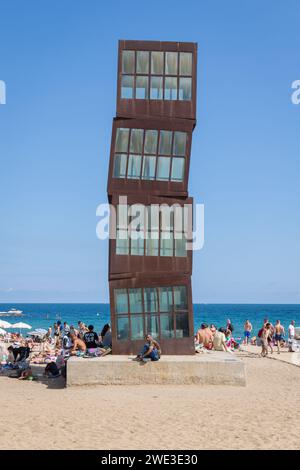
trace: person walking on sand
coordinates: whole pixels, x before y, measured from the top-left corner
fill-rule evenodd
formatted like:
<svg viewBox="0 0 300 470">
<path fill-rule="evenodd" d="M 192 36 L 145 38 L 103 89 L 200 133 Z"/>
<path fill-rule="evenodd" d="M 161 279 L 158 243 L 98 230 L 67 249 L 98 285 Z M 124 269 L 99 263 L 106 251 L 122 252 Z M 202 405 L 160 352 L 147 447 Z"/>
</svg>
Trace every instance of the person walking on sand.
<svg viewBox="0 0 300 470">
<path fill-rule="evenodd" d="M 262 357 L 266 357 L 268 354 L 268 339 L 270 335 L 271 331 L 271 327 L 270 323 L 266 323 L 263 328 L 261 334 L 261 347 L 262 345 L 261 355 Z"/>
<path fill-rule="evenodd" d="M 249 341 L 252 329 L 252 325 L 250 321 L 247 319 L 244 325 L 244 344 L 247 345 L 249 344 Z"/>
<path fill-rule="evenodd" d="M 280 320 L 277 320 L 274 328 L 275 330 L 275 341 L 277 345 L 277 351 L 279 355 L 280 353 L 280 346 L 283 339 L 284 334 L 285 336 L 285 331 L 283 325 L 282 326 Z"/>
</svg>

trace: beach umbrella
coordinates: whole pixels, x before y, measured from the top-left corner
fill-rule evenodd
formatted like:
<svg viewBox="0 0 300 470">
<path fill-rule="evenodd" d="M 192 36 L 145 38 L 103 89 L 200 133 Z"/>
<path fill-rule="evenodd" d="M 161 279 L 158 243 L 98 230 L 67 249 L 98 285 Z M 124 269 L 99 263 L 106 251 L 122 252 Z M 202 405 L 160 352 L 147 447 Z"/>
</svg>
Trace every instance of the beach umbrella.
<svg viewBox="0 0 300 470">
<path fill-rule="evenodd" d="M 11 328 L 12 326 L 9 322 L 2 320 L 0 320 L 0 328 Z"/>
<path fill-rule="evenodd" d="M 4 335 L 3 336 L 7 334 L 5 333 L 7 333 L 4 329 L 0 328 L 0 335 Z"/>
<path fill-rule="evenodd" d="M 18 323 L 11 325 L 11 328 L 26 329 L 31 329 L 32 327 L 28 324 L 22 322 L 18 322 Z"/>
<path fill-rule="evenodd" d="M 45 335 L 47 332 L 47 330 L 42 328 L 37 328 L 35 331 L 39 333 L 40 334 L 41 334 Z"/>
</svg>

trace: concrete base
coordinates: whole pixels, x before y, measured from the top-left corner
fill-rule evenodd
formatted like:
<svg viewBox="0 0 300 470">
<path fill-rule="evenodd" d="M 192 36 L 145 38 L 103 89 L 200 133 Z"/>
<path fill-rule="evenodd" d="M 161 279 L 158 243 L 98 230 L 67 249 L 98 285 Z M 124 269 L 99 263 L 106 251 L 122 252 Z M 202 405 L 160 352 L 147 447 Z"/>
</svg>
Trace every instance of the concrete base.
<svg viewBox="0 0 300 470">
<path fill-rule="evenodd" d="M 225 352 L 210 352 L 206 354 L 197 354 L 190 356 L 164 356 L 157 362 L 151 362 L 143 363 L 132 361 L 132 357 L 115 355 L 111 355 L 101 358 L 85 358 L 71 357 L 67 363 L 67 386 L 90 385 L 129 385 L 152 384 L 188 384 L 233 385 L 246 386 L 246 379 L 245 364 L 239 359 Z"/>
</svg>

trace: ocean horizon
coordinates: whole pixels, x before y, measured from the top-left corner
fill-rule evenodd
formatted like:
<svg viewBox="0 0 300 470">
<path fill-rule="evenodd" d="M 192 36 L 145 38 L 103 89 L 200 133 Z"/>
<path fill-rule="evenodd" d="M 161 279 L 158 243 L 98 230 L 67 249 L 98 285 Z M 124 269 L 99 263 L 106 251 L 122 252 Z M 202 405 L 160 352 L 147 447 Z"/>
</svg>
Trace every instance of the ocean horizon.
<svg viewBox="0 0 300 470">
<path fill-rule="evenodd" d="M 273 324 L 279 318 L 286 330 L 291 320 L 295 320 L 296 325 L 300 325 L 300 304 L 226 304 L 194 303 L 194 329 L 197 330 L 201 323 L 213 323 L 218 327 L 224 326 L 229 317 L 234 327 L 234 336 L 238 338 L 243 336 L 243 326 L 246 319 L 250 320 L 253 326 L 253 335 L 256 335 L 262 324 L 264 318 L 268 318 Z M 2 317 L 0 313 L 0 319 L 6 320 L 13 324 L 21 321 L 30 324 L 32 329 L 39 328 L 47 328 L 55 323 L 59 318 L 62 322 L 67 321 L 69 325 L 76 326 L 78 321 L 80 320 L 87 324 L 93 324 L 96 330 L 100 331 L 105 323 L 110 323 L 110 307 L 108 303 L 0 303 L 0 312 L 5 312 L 11 309 L 15 308 L 23 312 L 23 317 Z M 24 335 L 31 330 L 22 330 Z"/>
</svg>

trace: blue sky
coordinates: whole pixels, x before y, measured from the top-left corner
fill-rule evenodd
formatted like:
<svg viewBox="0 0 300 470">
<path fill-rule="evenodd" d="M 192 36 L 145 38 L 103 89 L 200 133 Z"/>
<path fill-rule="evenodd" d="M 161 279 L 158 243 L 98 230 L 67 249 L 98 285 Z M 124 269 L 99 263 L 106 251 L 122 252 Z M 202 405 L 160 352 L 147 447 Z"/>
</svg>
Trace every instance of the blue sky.
<svg viewBox="0 0 300 470">
<path fill-rule="evenodd" d="M 300 303 L 300 184 L 300 107 L 291 103 L 291 83 L 300 78 L 299 31 L 300 3 L 296 0 L 248 0 L 171 2 L 152 0 L 146 9 L 146 2 L 132 1 L 101 2 L 96 0 L 9 1 L 0 0 L 0 77 L 7 85 L 7 104 L 0 107 L 0 302 L 99 302 L 108 300 L 107 265 L 107 243 L 96 239 L 96 206 L 106 200 L 106 187 L 112 120 L 115 114 L 117 53 L 118 39 L 130 39 L 190 41 L 198 43 L 198 118 L 193 143 L 189 190 L 195 201 L 205 203 L 205 247 L 194 255 L 193 287 L 195 302 Z"/>
</svg>

